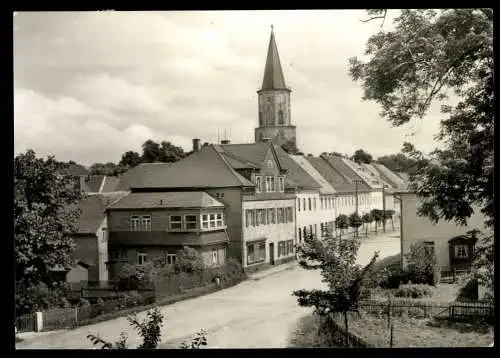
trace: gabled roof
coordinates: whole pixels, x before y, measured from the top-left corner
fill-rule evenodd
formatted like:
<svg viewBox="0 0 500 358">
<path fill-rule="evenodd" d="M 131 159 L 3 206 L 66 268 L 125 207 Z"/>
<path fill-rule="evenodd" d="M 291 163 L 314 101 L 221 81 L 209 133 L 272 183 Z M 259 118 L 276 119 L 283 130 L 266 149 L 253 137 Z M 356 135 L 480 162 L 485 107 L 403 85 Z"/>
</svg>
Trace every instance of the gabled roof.
<svg viewBox="0 0 500 358">
<path fill-rule="evenodd" d="M 336 192 L 342 193 L 355 191 L 355 184 L 349 181 L 336 170 L 332 166 L 324 157 L 319 157 L 305 156 L 304 158 L 310 163 L 312 167 L 317 170 L 322 177 L 334 188 Z M 365 191 L 369 188 L 365 185 L 358 185 L 358 191 Z"/>
<path fill-rule="evenodd" d="M 335 193 L 335 189 L 328 182 L 319 172 L 311 163 L 307 161 L 305 157 L 301 155 L 288 155 L 303 171 L 307 173 L 310 178 L 315 181 L 316 184 L 319 188 L 321 194 L 331 194 Z M 291 169 L 290 172 L 294 172 Z"/>
<path fill-rule="evenodd" d="M 111 209 L 143 209 L 166 208 L 199 208 L 224 207 L 224 204 L 215 199 L 208 194 L 200 191 L 201 192 L 174 192 L 130 193 L 108 207 Z"/>
<path fill-rule="evenodd" d="M 383 183 L 381 181 L 379 175 L 374 174 L 363 166 L 347 158 L 342 158 L 342 162 L 348 166 L 359 178 L 365 182 L 368 187 L 373 188 L 382 188 Z M 356 180 L 358 179 L 353 179 Z"/>
<path fill-rule="evenodd" d="M 287 153 L 279 146 L 274 146 L 276 154 L 281 166 L 288 169 L 286 176 L 289 181 L 289 186 L 296 187 L 300 189 L 308 189 L 319 190 L 321 186 L 312 176 L 297 163 L 293 160 L 291 156 Z"/>
<path fill-rule="evenodd" d="M 122 191 L 126 191 L 130 190 L 131 186 L 136 183 L 140 183 L 143 179 L 142 178 L 147 176 L 154 175 L 159 172 L 162 172 L 173 163 L 142 163 L 128 170 L 119 177 L 119 181 L 115 189 Z"/>
<path fill-rule="evenodd" d="M 102 193 L 104 193 L 116 191 L 118 186 L 120 182 L 120 178 L 113 176 L 105 176 L 103 180 L 102 186 L 100 189 Z"/>
<path fill-rule="evenodd" d="M 371 188 L 365 183 L 364 179 L 360 176 L 350 167 L 344 162 L 344 158 L 333 156 L 321 156 L 330 166 L 349 182 L 353 184 L 354 180 L 362 181 L 362 183 L 358 185 L 358 190 L 367 190 Z"/>
<path fill-rule="evenodd" d="M 271 148 L 271 143 L 262 142 L 260 143 L 230 144 L 216 146 L 221 149 L 220 153 L 230 158 L 246 165 L 250 165 L 250 167 L 261 167 L 265 160 L 268 153 Z"/>
<path fill-rule="evenodd" d="M 202 146 L 200 150 L 168 166 L 163 166 L 151 172 L 139 171 L 135 179 L 130 185 L 131 190 L 142 188 L 146 189 L 175 188 L 203 188 L 226 187 L 256 186 L 255 185 L 237 173 L 218 152 L 214 145 Z"/>
<path fill-rule="evenodd" d="M 100 192 L 100 191 L 105 175 L 93 175 L 86 178 L 84 183 L 85 187 L 82 189 L 87 192 L 96 193 Z"/>
<path fill-rule="evenodd" d="M 382 179 L 389 184 L 394 188 L 398 188 L 402 185 L 403 185 L 404 181 L 395 174 L 391 172 L 391 171 L 381 164 L 373 163 L 372 166 L 379 174 Z"/>
<path fill-rule="evenodd" d="M 105 217 L 105 211 L 107 206 L 127 194 L 126 192 L 116 192 L 108 194 L 91 194 L 86 197 L 77 205 L 81 210 L 81 214 L 77 226 L 78 228 L 77 233 L 82 234 L 95 234 Z"/>
<path fill-rule="evenodd" d="M 84 176 L 89 174 L 89 170 L 83 166 L 79 164 L 67 164 L 65 168 L 59 171 L 63 174 L 67 175 L 80 176 Z"/>
<path fill-rule="evenodd" d="M 397 174 L 404 182 L 408 182 L 409 181 L 409 177 L 407 173 L 401 172 L 397 172 L 394 174 Z"/>
<path fill-rule="evenodd" d="M 266 62 L 263 80 L 262 86 L 261 90 L 278 89 L 287 89 L 284 78 L 274 34 L 273 29 L 271 32 Z"/>
</svg>

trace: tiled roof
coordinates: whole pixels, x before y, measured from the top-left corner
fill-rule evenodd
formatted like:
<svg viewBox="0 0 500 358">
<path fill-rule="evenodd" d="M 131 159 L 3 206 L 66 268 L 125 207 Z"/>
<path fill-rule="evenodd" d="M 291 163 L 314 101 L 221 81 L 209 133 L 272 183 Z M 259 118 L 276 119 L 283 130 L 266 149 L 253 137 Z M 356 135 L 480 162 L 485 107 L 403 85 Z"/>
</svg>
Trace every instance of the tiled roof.
<svg viewBox="0 0 500 358">
<path fill-rule="evenodd" d="M 128 170 L 119 177 L 119 181 L 117 185 L 116 190 L 122 191 L 126 191 L 130 190 L 131 186 L 137 183 L 142 183 L 144 177 L 153 176 L 157 174 L 157 173 L 161 173 L 173 163 L 141 163 L 135 167 Z"/>
<path fill-rule="evenodd" d="M 68 164 L 66 168 L 60 171 L 67 175 L 81 176 L 84 176 L 89 174 L 89 170 L 83 166 L 79 164 Z"/>
<path fill-rule="evenodd" d="M 84 191 L 89 192 L 96 193 L 100 192 L 100 189 L 103 181 L 105 177 L 105 175 L 93 175 L 85 179 L 85 186 Z"/>
<path fill-rule="evenodd" d="M 320 193 L 325 194 L 332 194 L 336 191 L 321 174 L 312 165 L 304 156 L 300 155 L 290 155 L 289 157 L 304 171 L 308 174 L 308 176 L 315 181 L 320 190 Z"/>
<path fill-rule="evenodd" d="M 373 163 L 372 167 L 374 167 L 378 172 L 380 176 L 383 180 L 389 184 L 394 188 L 397 188 L 401 186 L 404 182 L 403 180 L 384 166 L 376 163 Z"/>
<path fill-rule="evenodd" d="M 134 245 L 141 246 L 147 245 L 164 246 L 197 246 L 210 245 L 220 243 L 229 243 L 229 238 L 227 233 L 224 229 L 219 231 L 209 232 L 203 232 L 198 235 L 197 233 L 180 233 L 159 231 L 145 232 L 130 232 L 124 231 L 120 232 L 110 231 L 109 242 L 110 245 L 126 245 L 130 246 Z"/>
<path fill-rule="evenodd" d="M 321 185 L 305 170 L 287 153 L 279 146 L 275 146 L 275 151 L 281 166 L 288 169 L 286 176 L 292 186 L 296 187 L 300 189 L 320 189 Z"/>
<path fill-rule="evenodd" d="M 116 192 L 111 194 L 93 194 L 89 195 L 80 202 L 78 206 L 81 210 L 81 214 L 78 223 L 78 233 L 83 234 L 95 234 L 105 217 L 105 211 L 107 206 L 127 194 L 124 192 Z"/>
<path fill-rule="evenodd" d="M 310 156 L 305 156 L 306 159 L 336 191 L 340 193 L 345 192 L 355 192 L 355 184 L 350 182 L 345 178 L 336 170 L 322 157 L 317 158 Z M 365 185 L 358 185 L 358 191 L 365 191 L 369 188 Z"/>
<path fill-rule="evenodd" d="M 139 172 L 135 181 L 130 185 L 130 189 L 139 188 L 149 189 L 154 188 L 205 188 L 224 187 L 247 186 L 254 186 L 254 184 L 244 178 L 236 172 L 218 152 L 213 144 L 202 147 L 200 150 L 174 163 L 167 167 L 163 167 L 151 173 L 143 173 Z"/>
<path fill-rule="evenodd" d="M 263 142 L 261 143 L 230 144 L 224 145 L 218 145 L 222 153 L 235 159 L 242 163 L 246 163 L 249 162 L 256 165 L 260 167 L 264 162 L 269 151 L 271 147 L 270 143 Z"/>
<path fill-rule="evenodd" d="M 409 181 L 409 175 L 407 173 L 401 172 L 397 172 L 394 174 L 396 174 L 405 182 Z"/>
<path fill-rule="evenodd" d="M 358 184 L 358 190 L 367 190 L 371 188 L 367 185 L 364 181 L 362 177 L 360 176 L 351 168 L 344 162 L 344 158 L 333 156 L 322 156 L 322 158 L 330 164 L 334 169 L 344 177 L 348 179 L 348 181 L 360 180 L 363 182 L 360 184 Z"/>
<path fill-rule="evenodd" d="M 130 193 L 108 207 L 111 209 L 138 209 L 169 208 L 195 208 L 218 207 L 224 207 L 224 205 L 205 192 L 161 192 L 143 193 L 140 192 L 136 193 Z"/>
<path fill-rule="evenodd" d="M 120 180 L 118 177 L 112 176 L 107 176 L 104 178 L 104 182 L 101 189 L 101 192 L 104 193 L 116 191 L 117 188 L 120 182 Z"/>
</svg>

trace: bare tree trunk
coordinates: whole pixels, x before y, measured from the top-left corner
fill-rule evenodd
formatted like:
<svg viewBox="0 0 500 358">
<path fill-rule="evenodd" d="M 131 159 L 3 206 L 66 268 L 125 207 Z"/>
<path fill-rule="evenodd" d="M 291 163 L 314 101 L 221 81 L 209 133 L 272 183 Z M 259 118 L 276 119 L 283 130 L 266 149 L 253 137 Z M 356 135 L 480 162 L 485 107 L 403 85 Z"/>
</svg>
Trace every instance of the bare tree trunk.
<svg viewBox="0 0 500 358">
<path fill-rule="evenodd" d="M 347 311 L 344 312 L 345 330 L 345 347 L 349 347 L 349 339 L 348 324 L 348 320 Z"/>
</svg>

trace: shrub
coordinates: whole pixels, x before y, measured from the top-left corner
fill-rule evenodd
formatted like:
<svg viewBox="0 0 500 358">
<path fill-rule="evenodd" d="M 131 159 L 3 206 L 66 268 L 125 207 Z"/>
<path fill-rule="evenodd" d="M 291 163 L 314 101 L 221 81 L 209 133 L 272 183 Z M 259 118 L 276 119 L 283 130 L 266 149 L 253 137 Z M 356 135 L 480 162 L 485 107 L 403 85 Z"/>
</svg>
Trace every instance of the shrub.
<svg viewBox="0 0 500 358">
<path fill-rule="evenodd" d="M 462 287 L 460 287 L 457 297 L 457 301 L 477 301 L 478 299 L 478 281 L 474 279 L 470 279 L 464 283 Z"/>
<path fill-rule="evenodd" d="M 90 302 L 86 299 L 82 297 L 81 297 L 78 302 L 78 306 L 82 307 L 89 306 L 90 306 Z"/>
<path fill-rule="evenodd" d="M 409 279 L 414 283 L 419 284 L 423 284 L 436 285 L 439 281 L 439 275 L 438 273 L 439 269 L 437 265 L 437 256 L 436 258 L 434 247 L 429 245 L 422 241 L 411 245 L 410 252 L 405 255 L 409 265 L 407 267 Z"/>
<path fill-rule="evenodd" d="M 161 269 L 158 265 L 153 262 L 147 262 L 142 265 L 133 265 L 127 264 L 123 267 L 118 276 L 119 278 L 119 289 L 135 289 L 146 286 L 161 274 Z"/>
<path fill-rule="evenodd" d="M 33 313 L 31 312 L 42 311 L 54 307 L 60 306 L 62 304 L 66 304 L 66 302 L 61 301 L 64 296 L 64 292 L 59 289 L 49 289 L 47 285 L 43 283 L 39 283 L 36 285 L 24 284 L 16 285 L 15 293 L 16 305 L 16 314 Z"/>
<path fill-rule="evenodd" d="M 399 288 L 401 284 L 407 284 L 409 281 L 408 272 L 404 271 L 399 268 L 395 269 L 387 269 L 385 276 L 381 281 L 379 285 L 381 288 L 388 289 L 395 289 Z"/>
<path fill-rule="evenodd" d="M 417 284 L 402 284 L 394 293 L 394 297 L 415 298 L 431 297 L 433 295 L 433 291 L 429 285 Z"/>
<path fill-rule="evenodd" d="M 96 301 L 95 302 L 96 305 L 100 305 L 104 304 L 104 300 L 100 297 L 97 297 Z"/>
<path fill-rule="evenodd" d="M 182 272 L 187 273 L 198 273 L 204 271 L 205 267 L 202 257 L 198 250 L 190 247 L 185 247 L 176 253 L 176 259 L 174 267 L 176 273 Z"/>
</svg>

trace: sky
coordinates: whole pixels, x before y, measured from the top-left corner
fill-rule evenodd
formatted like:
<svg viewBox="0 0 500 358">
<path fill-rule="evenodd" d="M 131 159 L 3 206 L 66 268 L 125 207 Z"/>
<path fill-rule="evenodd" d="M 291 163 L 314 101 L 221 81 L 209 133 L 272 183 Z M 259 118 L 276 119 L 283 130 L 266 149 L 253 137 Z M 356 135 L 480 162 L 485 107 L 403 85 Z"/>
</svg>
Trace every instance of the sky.
<svg viewBox="0 0 500 358">
<path fill-rule="evenodd" d="M 187 151 L 192 150 L 192 138 L 200 138 L 202 142 L 215 143 L 225 135 L 233 143 L 251 143 L 258 120 L 257 91 L 261 85 L 272 23 L 287 86 L 292 88 L 291 110 L 292 122 L 297 128 L 297 145 L 302 152 L 316 154 L 333 151 L 350 154 L 361 147 L 375 157 L 399 152 L 404 141 L 412 142 L 420 149 L 428 151 L 437 146 L 433 139 L 439 128 L 439 108 L 433 108 L 426 118 L 395 129 L 379 115 L 381 109 L 376 103 L 362 101 L 362 87 L 348 76 L 348 57 L 357 56 L 362 59 L 367 39 L 380 29 L 380 21 L 363 23 L 367 13 L 360 10 L 338 10 L 279 11 L 57 12 L 14 13 L 14 137 L 15 155 L 32 148 L 39 156 L 55 155 L 58 160 L 73 160 L 86 166 L 96 162 L 118 162 L 124 152 L 130 150 L 141 152 L 141 144 L 148 139 L 169 141 Z M 386 31 L 392 28 L 390 17 L 383 26 Z"/>
</svg>

